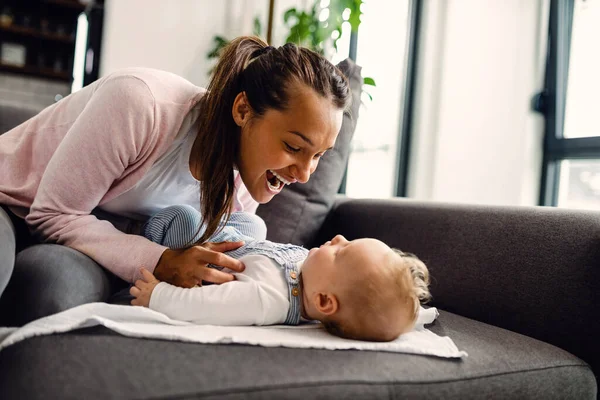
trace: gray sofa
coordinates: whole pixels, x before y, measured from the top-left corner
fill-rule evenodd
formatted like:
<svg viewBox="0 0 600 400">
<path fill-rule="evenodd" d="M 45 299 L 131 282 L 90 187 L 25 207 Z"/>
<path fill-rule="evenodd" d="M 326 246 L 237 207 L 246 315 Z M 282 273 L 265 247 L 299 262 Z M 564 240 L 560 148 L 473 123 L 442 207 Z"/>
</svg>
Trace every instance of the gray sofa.
<svg viewBox="0 0 600 400">
<path fill-rule="evenodd" d="M 404 354 L 258 347 L 238 345 L 206 345 L 128 338 L 102 328 L 89 328 L 66 334 L 33 338 L 0 351 L 0 399 L 126 399 L 269 399 L 361 399 L 419 398 L 462 399 L 489 398 L 508 399 L 597 399 L 597 378 L 600 373 L 600 325 L 597 308 L 600 304 L 600 213 L 537 207 L 498 207 L 419 202 L 404 199 L 384 200 L 355 200 L 337 196 L 331 204 L 320 201 L 325 217 L 315 234 L 302 240 L 308 245 L 321 243 L 339 232 L 348 238 L 377 237 L 390 245 L 419 255 L 428 265 L 432 276 L 432 305 L 441 309 L 439 318 L 429 328 L 439 335 L 449 335 L 460 349 L 468 352 L 468 358 L 459 361 Z M 287 240 L 275 217 L 291 218 L 276 205 L 258 210 L 267 222 L 272 240 Z M 0 133 L 29 116 L 0 107 Z M 305 209 L 297 215 L 306 222 L 314 222 Z M 299 201 L 308 201 L 323 190 L 314 190 Z M 317 172 L 328 170 L 325 163 Z M 343 156 L 336 163 L 345 163 Z"/>
<path fill-rule="evenodd" d="M 339 198 L 328 217 L 317 242 L 339 232 L 349 238 L 376 237 L 392 245 L 418 254 L 428 263 L 432 276 L 433 305 L 441 310 L 439 319 L 429 328 L 437 334 L 450 336 L 459 348 L 468 352 L 468 358 L 458 361 L 411 355 L 354 351 L 307 350 L 230 345 L 203 345 L 122 337 L 103 328 L 92 328 L 71 333 L 30 339 L 0 352 L 0 399 L 72 398 L 100 399 L 117 398 L 160 399 L 261 399 L 424 398 L 463 399 L 486 398 L 509 399 L 595 399 L 597 395 L 596 375 L 600 372 L 600 323 L 596 317 L 600 287 L 600 219 L 597 213 L 533 207 L 519 208 L 426 203 L 404 200 L 354 200 Z"/>
</svg>

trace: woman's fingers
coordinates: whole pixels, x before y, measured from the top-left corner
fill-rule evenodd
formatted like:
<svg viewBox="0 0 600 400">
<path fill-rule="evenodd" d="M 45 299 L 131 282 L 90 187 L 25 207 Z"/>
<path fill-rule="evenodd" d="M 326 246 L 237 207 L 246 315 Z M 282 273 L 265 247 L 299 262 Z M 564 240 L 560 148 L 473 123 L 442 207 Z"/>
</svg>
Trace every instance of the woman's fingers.
<svg viewBox="0 0 600 400">
<path fill-rule="evenodd" d="M 227 273 L 211 268 L 205 267 L 202 278 L 205 281 L 214 283 L 219 284 L 229 282 L 235 280 L 235 277 L 231 274 Z"/>
<path fill-rule="evenodd" d="M 132 286 L 129 291 L 131 295 L 137 298 L 141 294 L 141 290 L 137 287 L 136 286 Z"/>
<path fill-rule="evenodd" d="M 217 251 L 212 250 L 205 248 L 202 246 L 195 246 L 194 249 L 195 249 L 196 259 L 202 263 L 211 264 L 222 267 L 228 268 L 237 272 L 242 272 L 245 268 L 242 262 L 224 254 Z"/>
<path fill-rule="evenodd" d="M 236 242 L 208 242 L 203 244 L 202 246 L 214 251 L 221 252 L 225 252 L 229 251 L 234 250 L 244 245 L 245 241 L 238 241 Z"/>
<path fill-rule="evenodd" d="M 190 288 L 195 286 L 204 280 L 215 283 L 224 283 L 234 279 L 233 275 L 207 268 L 208 264 L 226 268 L 240 273 L 246 268 L 242 262 L 222 253 L 224 251 L 229 251 L 241 247 L 245 242 L 223 242 L 219 243 L 208 243 L 183 250 L 165 250 L 154 271 L 154 275 L 147 271 L 141 271 L 142 279 L 140 284 L 136 283 L 139 288 L 144 289 L 149 285 L 155 285 L 161 280 L 179 287 Z"/>
</svg>

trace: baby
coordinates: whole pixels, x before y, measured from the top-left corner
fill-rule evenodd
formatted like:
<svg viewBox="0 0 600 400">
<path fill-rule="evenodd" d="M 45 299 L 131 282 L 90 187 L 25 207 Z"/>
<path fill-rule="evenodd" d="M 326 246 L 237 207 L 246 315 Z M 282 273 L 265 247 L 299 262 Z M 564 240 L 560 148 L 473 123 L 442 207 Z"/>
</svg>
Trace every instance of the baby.
<svg viewBox="0 0 600 400">
<path fill-rule="evenodd" d="M 344 338 L 373 341 L 390 341 L 413 328 L 421 300 L 430 299 L 428 268 L 415 256 L 389 247 L 379 240 L 366 238 L 349 241 L 339 234 L 319 247 L 308 250 L 299 246 L 275 243 L 246 236 L 231 226 L 227 226 L 211 240 L 216 241 L 245 241 L 245 246 L 227 253 L 243 261 L 247 269 L 241 273 L 226 270 L 235 276 L 236 280 L 219 285 L 211 285 L 187 289 L 160 282 L 147 270 L 142 270 L 143 280 L 138 280 L 129 292 L 135 297 L 131 304 L 145 306 L 165 314 L 171 318 L 200 324 L 223 325 L 252 325 L 297 324 L 302 320 L 320 320 L 328 332 Z M 150 219 L 144 228 L 144 233 L 152 239 L 166 245 L 164 238 L 156 238 L 156 231 L 168 235 L 170 230 L 181 236 L 181 221 L 189 221 L 197 211 L 189 207 L 176 206 L 162 211 Z M 192 238 L 198 232 L 186 232 L 187 238 Z M 243 213 L 238 213 L 234 219 L 239 221 Z"/>
</svg>

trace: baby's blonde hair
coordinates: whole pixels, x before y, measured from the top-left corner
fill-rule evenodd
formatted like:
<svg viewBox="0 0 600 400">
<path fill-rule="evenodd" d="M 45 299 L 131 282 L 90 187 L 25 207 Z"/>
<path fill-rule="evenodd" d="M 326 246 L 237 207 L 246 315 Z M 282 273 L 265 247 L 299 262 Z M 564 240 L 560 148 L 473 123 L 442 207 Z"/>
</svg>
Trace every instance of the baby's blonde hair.
<svg viewBox="0 0 600 400">
<path fill-rule="evenodd" d="M 431 297 L 428 287 L 430 282 L 428 268 L 416 255 L 392 248 L 392 253 L 385 264 L 380 266 L 378 275 L 367 275 L 365 280 L 354 282 L 352 293 L 344 299 L 345 304 L 340 307 L 348 306 L 352 311 L 352 321 L 346 321 L 335 317 L 322 321 L 326 330 L 331 334 L 345 338 L 352 339 L 378 341 L 387 341 L 395 339 L 398 335 L 405 332 L 387 331 L 379 328 L 382 321 L 377 321 L 380 314 L 379 310 L 394 304 L 402 306 L 408 305 L 408 316 L 409 327 L 413 326 L 418 314 L 420 304 L 428 301 Z"/>
<path fill-rule="evenodd" d="M 420 304 L 428 302 L 431 298 L 431 295 L 428 287 L 430 283 L 429 272 L 427 267 L 415 254 L 404 252 L 398 249 L 392 248 L 392 251 L 400 257 L 406 267 L 402 268 L 398 268 L 395 272 L 395 277 L 402 280 L 406 279 L 407 272 L 410 273 L 408 277 L 409 284 L 407 286 L 408 293 L 407 294 L 413 304 L 413 308 L 411 318 L 411 322 L 415 321 L 419 310 Z"/>
</svg>

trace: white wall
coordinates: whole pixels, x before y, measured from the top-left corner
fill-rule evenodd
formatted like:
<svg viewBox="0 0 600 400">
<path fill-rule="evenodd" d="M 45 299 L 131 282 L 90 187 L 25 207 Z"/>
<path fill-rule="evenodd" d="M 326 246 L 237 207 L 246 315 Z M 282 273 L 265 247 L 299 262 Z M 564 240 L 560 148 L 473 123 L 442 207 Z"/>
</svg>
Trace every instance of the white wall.
<svg viewBox="0 0 600 400">
<path fill-rule="evenodd" d="M 422 25 L 413 136 L 409 177 L 409 196 L 419 199 L 489 204 L 532 205 L 538 203 L 543 137 L 543 118 L 530 110 L 531 97 L 543 87 L 548 11 L 548 0 L 425 0 L 424 5 L 424 20 Z"/>
<path fill-rule="evenodd" d="M 218 34 L 231 38 L 238 35 L 252 33 L 252 22 L 255 15 L 266 15 L 267 1 L 249 0 L 225 0 L 221 1 L 201 0 L 106 0 L 105 5 L 105 17 L 100 68 L 100 75 L 105 75 L 119 68 L 135 66 L 143 66 L 163 69 L 180 75 L 200 86 L 205 86 L 208 80 L 208 72 L 212 66 L 205 56 L 213 46 L 212 38 Z"/>
</svg>

